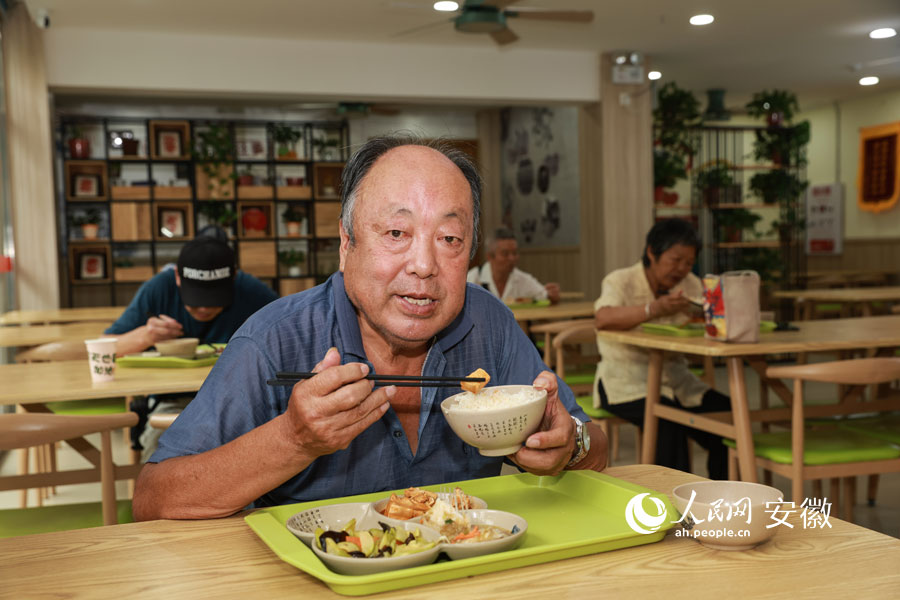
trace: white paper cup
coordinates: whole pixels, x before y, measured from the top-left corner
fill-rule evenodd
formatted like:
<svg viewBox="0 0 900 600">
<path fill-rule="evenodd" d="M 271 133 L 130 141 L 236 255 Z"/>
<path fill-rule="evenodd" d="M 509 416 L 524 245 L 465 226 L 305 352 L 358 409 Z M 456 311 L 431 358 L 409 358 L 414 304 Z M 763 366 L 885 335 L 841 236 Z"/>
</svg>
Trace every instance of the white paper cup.
<svg viewBox="0 0 900 600">
<path fill-rule="evenodd" d="M 116 346 L 117 338 L 101 338 L 99 339 L 85 340 L 86 345 L 91 376 L 93 382 L 105 382 L 114 380 L 115 368 Z"/>
</svg>

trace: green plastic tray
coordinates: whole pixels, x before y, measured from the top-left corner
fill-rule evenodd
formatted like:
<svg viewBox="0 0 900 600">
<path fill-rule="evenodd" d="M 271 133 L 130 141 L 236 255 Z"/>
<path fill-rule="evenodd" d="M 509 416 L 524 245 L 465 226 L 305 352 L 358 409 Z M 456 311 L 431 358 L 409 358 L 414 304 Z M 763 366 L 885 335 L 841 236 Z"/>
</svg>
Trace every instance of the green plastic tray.
<svg viewBox="0 0 900 600">
<path fill-rule="evenodd" d="M 689 323 L 679 326 L 653 323 L 649 322 L 640 324 L 642 328 L 645 332 L 653 334 L 686 337 L 696 337 L 703 336 L 705 331 L 705 325 L 702 323 Z M 775 330 L 776 323 L 772 321 L 760 321 L 760 333 L 768 333 Z"/>
<path fill-rule="evenodd" d="M 678 518 L 678 514 L 665 495 L 606 475 L 590 471 L 567 471 L 556 477 L 540 477 L 528 474 L 508 475 L 454 483 L 467 493 L 484 499 L 490 508 L 518 514 L 528 521 L 528 529 L 520 546 L 514 550 L 454 561 L 444 560 L 428 565 L 369 575 L 352 576 L 335 573 L 326 567 L 308 546 L 294 536 L 284 525 L 289 517 L 307 508 L 345 502 L 372 501 L 389 497 L 390 491 L 261 509 L 244 518 L 252 530 L 285 562 L 319 579 L 334 591 L 346 595 L 366 595 L 624 548 L 660 541 Z M 627 503 L 638 493 L 648 493 L 664 502 L 668 515 L 659 530 L 649 534 L 636 534 L 625 521 Z M 423 486 L 436 491 L 437 486 Z"/>
<path fill-rule="evenodd" d="M 144 356 L 141 354 L 128 355 L 116 358 L 116 364 L 121 367 L 132 368 L 130 367 L 143 368 L 190 368 L 208 366 L 213 364 L 217 361 L 219 354 L 215 353 L 213 354 L 192 359 L 166 356 Z M 204 348 L 212 350 L 225 347 L 225 344 L 208 344 L 198 346 L 198 349 Z"/>
<path fill-rule="evenodd" d="M 551 303 L 549 299 L 536 301 L 528 302 L 523 302 L 507 304 L 510 309 L 529 308 L 537 308 L 550 306 Z"/>
</svg>

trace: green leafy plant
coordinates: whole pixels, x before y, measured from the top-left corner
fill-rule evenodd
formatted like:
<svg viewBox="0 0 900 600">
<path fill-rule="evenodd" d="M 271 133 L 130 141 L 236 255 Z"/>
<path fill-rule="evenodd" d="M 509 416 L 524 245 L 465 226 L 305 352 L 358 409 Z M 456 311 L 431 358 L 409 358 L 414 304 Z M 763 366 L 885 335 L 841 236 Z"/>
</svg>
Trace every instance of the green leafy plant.
<svg viewBox="0 0 900 600">
<path fill-rule="evenodd" d="M 799 109 L 796 95 L 791 92 L 784 90 L 773 89 L 755 93 L 750 101 L 745 105 L 750 116 L 759 118 L 764 117 L 768 119 L 770 125 L 778 124 L 782 122 L 790 122 L 793 116 Z M 780 115 L 779 119 L 774 119 L 772 115 Z"/>
<path fill-rule="evenodd" d="M 668 188 L 673 187 L 678 179 L 682 179 L 687 177 L 685 161 L 684 157 L 668 150 L 656 149 L 654 152 L 654 160 L 653 164 L 654 172 L 654 187 L 664 187 Z"/>
<path fill-rule="evenodd" d="M 806 164 L 806 147 L 810 140 L 810 125 L 808 121 L 804 121 L 792 127 L 772 128 L 756 131 L 756 138 L 754 142 L 754 158 L 759 161 L 769 161 L 779 166 L 798 167 Z"/>
<path fill-rule="evenodd" d="M 719 238 L 725 241 L 740 241 L 741 237 L 741 231 L 754 229 L 755 225 L 762 219 L 761 215 L 752 212 L 743 208 L 734 209 L 720 210 L 715 213 L 716 222 L 720 230 Z"/>
<path fill-rule="evenodd" d="M 99 225 L 102 220 L 102 215 L 99 209 L 93 208 L 89 208 L 84 211 L 72 214 L 70 218 L 70 222 L 73 226 L 94 225 Z"/>
<path fill-rule="evenodd" d="M 657 144 L 665 149 L 674 149 L 686 154 L 693 154 L 696 150 L 698 143 L 697 136 L 690 130 L 700 124 L 700 103 L 690 91 L 679 88 L 675 82 L 669 82 L 660 89 L 657 96 L 657 106 L 653 112 L 653 118 Z"/>
<path fill-rule="evenodd" d="M 303 132 L 288 125 L 277 124 L 273 126 L 272 133 L 273 138 L 276 144 L 276 153 L 279 158 L 289 158 L 296 157 L 296 152 L 294 149 L 295 144 L 303 137 Z"/>
<path fill-rule="evenodd" d="M 237 214 L 227 203 L 219 201 L 201 202 L 198 209 L 200 213 L 206 216 L 211 223 L 221 226 L 230 226 L 237 218 Z"/>
<path fill-rule="evenodd" d="M 194 159 L 199 162 L 201 169 L 208 177 L 209 181 L 208 185 L 211 192 L 218 189 L 223 196 L 229 196 L 231 192 L 229 183 L 235 179 L 235 175 L 227 170 L 234 160 L 235 148 L 231 130 L 226 124 L 215 123 L 197 132 L 196 139 L 192 151 Z"/>
<path fill-rule="evenodd" d="M 784 260 L 780 250 L 769 248 L 746 248 L 742 250 L 738 263 L 735 266 L 736 269 L 745 270 L 754 270 L 759 274 L 760 278 L 763 283 L 775 281 L 779 281 L 784 273 Z"/>
<path fill-rule="evenodd" d="M 807 187 L 808 183 L 799 179 L 796 175 L 784 169 L 774 169 L 769 171 L 758 173 L 752 176 L 749 183 L 749 190 L 761 198 L 765 204 L 774 204 L 780 201 L 795 201 Z"/>
<path fill-rule="evenodd" d="M 68 127 L 69 139 L 83 139 L 86 137 L 84 128 L 80 125 L 75 124 Z"/>
<path fill-rule="evenodd" d="M 292 248 L 286 249 L 278 252 L 278 258 L 280 263 L 288 267 L 293 266 L 302 265 L 306 260 L 306 252 Z"/>
<path fill-rule="evenodd" d="M 314 148 L 321 158 L 330 155 L 332 150 L 337 150 L 340 142 L 337 138 L 317 137 L 312 140 Z"/>
<path fill-rule="evenodd" d="M 697 170 L 695 182 L 697 187 L 702 190 L 726 187 L 735 183 L 731 174 L 730 165 L 726 161 L 718 160 L 703 166 Z"/>
<path fill-rule="evenodd" d="M 298 207 L 288 204 L 284 210 L 281 215 L 285 222 L 300 222 L 304 219 L 305 215 Z"/>
</svg>

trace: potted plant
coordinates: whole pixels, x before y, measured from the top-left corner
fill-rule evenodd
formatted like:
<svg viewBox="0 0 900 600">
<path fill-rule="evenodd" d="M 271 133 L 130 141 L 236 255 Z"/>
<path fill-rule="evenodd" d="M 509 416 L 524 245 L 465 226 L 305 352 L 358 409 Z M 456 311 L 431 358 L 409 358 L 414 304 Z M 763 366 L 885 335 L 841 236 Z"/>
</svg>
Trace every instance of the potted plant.
<svg viewBox="0 0 900 600">
<path fill-rule="evenodd" d="M 669 205 L 677 203 L 678 197 L 677 193 L 665 191 L 665 188 L 670 188 L 674 186 L 677 180 L 687 176 L 684 158 L 672 151 L 658 148 L 654 150 L 654 196 L 655 202 Z"/>
<path fill-rule="evenodd" d="M 278 159 L 285 160 L 294 160 L 298 158 L 296 150 L 296 143 L 302 138 L 303 132 L 288 125 L 274 125 L 272 132 L 273 138 L 276 144 L 276 155 Z"/>
<path fill-rule="evenodd" d="M 198 208 L 199 212 L 207 218 L 210 223 L 228 229 L 238 216 L 228 203 L 218 201 L 213 202 L 200 202 Z"/>
<path fill-rule="evenodd" d="M 85 135 L 83 128 L 77 125 L 69 126 L 69 134 L 68 145 L 71 158 L 76 159 L 89 159 L 91 154 L 90 141 Z"/>
<path fill-rule="evenodd" d="M 806 153 L 805 149 L 810 140 L 810 125 L 808 120 L 791 127 L 782 127 L 756 131 L 756 138 L 754 144 L 754 158 L 759 161 L 770 161 L 777 166 L 802 166 L 806 164 Z"/>
<path fill-rule="evenodd" d="M 289 204 L 281 214 L 286 226 L 287 235 L 292 236 L 299 236 L 301 233 L 302 223 L 305 218 L 305 213 L 297 207 Z"/>
<path fill-rule="evenodd" d="M 784 169 L 775 169 L 756 174 L 750 179 L 749 189 L 760 197 L 765 204 L 774 204 L 782 200 L 794 201 L 807 188 L 807 182 L 801 180 L 794 174 Z"/>
<path fill-rule="evenodd" d="M 240 186 L 251 186 L 255 185 L 256 178 L 252 171 L 248 168 L 239 171 L 237 175 L 237 184 Z"/>
<path fill-rule="evenodd" d="M 335 160 L 338 156 L 338 152 L 339 140 L 334 138 L 329 138 L 322 137 L 313 139 L 313 144 L 317 154 L 321 160 Z"/>
<path fill-rule="evenodd" d="M 306 262 L 306 252 L 292 248 L 289 248 L 278 252 L 278 258 L 280 263 L 288 268 L 288 275 L 294 277 L 301 276 L 303 273 L 302 265 Z"/>
<path fill-rule="evenodd" d="M 720 232 L 719 237 L 721 241 L 728 242 L 740 242 L 742 239 L 742 231 L 749 229 L 753 229 L 757 222 L 761 220 L 761 216 L 746 209 L 742 208 L 736 209 L 728 209 L 716 211 L 715 216 L 718 227 Z"/>
<path fill-rule="evenodd" d="M 695 180 L 696 187 L 702 192 L 704 203 L 708 206 L 713 206 L 717 205 L 721 202 L 729 199 L 729 194 L 726 188 L 733 186 L 734 181 L 731 175 L 731 165 L 725 161 L 719 160 L 705 165 L 698 170 Z"/>
<path fill-rule="evenodd" d="M 88 239 L 92 240 L 98 237 L 99 226 L 101 222 L 102 218 L 100 210 L 95 208 L 89 208 L 82 212 L 73 214 L 70 220 L 72 225 L 81 228 L 82 235 L 83 239 Z"/>
<path fill-rule="evenodd" d="M 230 168 L 232 164 L 235 150 L 231 131 L 227 125 L 214 123 L 208 127 L 197 132 L 196 139 L 192 151 L 193 157 L 199 164 L 203 173 L 208 176 L 208 186 L 211 198 L 230 197 L 231 193 L 230 183 L 234 179 L 234 175 Z"/>
<path fill-rule="evenodd" d="M 765 117 L 768 127 L 779 127 L 783 124 L 789 122 L 799 107 L 796 95 L 789 91 L 773 89 L 756 93 L 746 105 L 749 116 L 760 118 Z"/>
</svg>

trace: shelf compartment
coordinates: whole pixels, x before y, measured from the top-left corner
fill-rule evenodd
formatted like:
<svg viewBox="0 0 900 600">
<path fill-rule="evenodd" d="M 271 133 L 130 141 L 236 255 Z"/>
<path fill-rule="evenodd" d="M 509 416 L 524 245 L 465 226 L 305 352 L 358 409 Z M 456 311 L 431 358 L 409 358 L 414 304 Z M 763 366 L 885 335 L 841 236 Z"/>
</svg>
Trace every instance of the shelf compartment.
<svg viewBox="0 0 900 600">
<path fill-rule="evenodd" d="M 314 206 L 314 229 L 316 237 L 329 238 L 340 237 L 339 224 L 341 205 L 339 202 L 316 202 Z"/>
<path fill-rule="evenodd" d="M 273 187 L 269 185 L 255 185 L 251 186 L 245 185 L 237 185 L 237 197 L 241 200 L 257 200 L 272 199 L 274 196 L 273 191 Z"/>
<path fill-rule="evenodd" d="M 217 172 L 219 178 L 227 180 L 225 184 L 215 180 L 211 181 L 210 176 L 206 173 L 201 165 L 197 165 L 195 170 L 196 196 L 198 200 L 234 200 L 234 185 L 233 178 L 234 169 L 232 165 L 221 165 Z"/>
<path fill-rule="evenodd" d="M 239 238 L 270 238 L 274 237 L 274 206 L 272 202 L 252 202 L 242 201 L 237 203 L 238 223 Z M 254 211 L 261 211 L 261 215 Z"/>
<path fill-rule="evenodd" d="M 150 156 L 154 160 L 190 160 L 190 125 L 188 121 L 180 120 L 150 120 L 149 127 Z"/>
<path fill-rule="evenodd" d="M 119 267 L 114 267 L 114 280 L 117 282 L 141 282 L 146 281 L 154 276 L 154 272 L 152 266 L 147 265 L 143 266 Z"/>
<path fill-rule="evenodd" d="M 311 186 L 280 186 L 276 188 L 276 192 L 278 200 L 307 200 L 312 198 L 312 190 Z"/>
<path fill-rule="evenodd" d="M 110 204 L 112 232 L 112 240 L 117 241 L 148 241 L 153 238 L 152 229 L 151 207 L 149 203 L 131 202 L 115 202 Z"/>
<path fill-rule="evenodd" d="M 106 163 L 102 161 L 86 160 L 70 160 L 65 162 L 65 175 L 66 197 L 69 202 L 95 202 L 107 200 L 108 181 Z"/>
<path fill-rule="evenodd" d="M 340 179 L 345 164 L 341 162 L 327 162 L 325 163 L 318 163 L 313 166 L 313 174 L 314 194 L 316 199 L 340 199 Z"/>
<path fill-rule="evenodd" d="M 150 200 L 150 193 L 149 186 L 111 186 L 110 190 L 111 200 Z"/>
<path fill-rule="evenodd" d="M 192 203 L 188 201 L 169 201 L 165 202 L 155 202 L 153 209 L 153 227 L 154 239 L 160 241 L 174 241 L 190 239 L 193 235 L 194 228 Z"/>
<path fill-rule="evenodd" d="M 190 187 L 184 186 L 155 186 L 153 189 L 154 198 L 158 200 L 190 200 L 192 196 L 192 191 Z"/>
<path fill-rule="evenodd" d="M 71 283 L 84 283 L 97 284 L 110 282 L 110 246 L 106 244 L 99 244 L 92 242 L 71 243 L 69 247 L 69 275 Z"/>
<path fill-rule="evenodd" d="M 317 284 L 314 277 L 302 277 L 298 278 L 279 278 L 279 295 L 284 296 L 300 292 L 313 287 Z"/>
<path fill-rule="evenodd" d="M 255 240 L 249 241 L 241 239 L 238 243 L 239 268 L 257 277 L 272 278 L 277 277 L 277 263 L 276 242 L 272 240 L 259 241 Z"/>
</svg>

